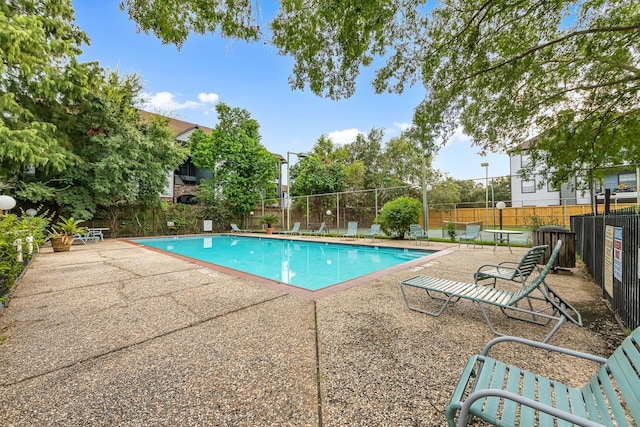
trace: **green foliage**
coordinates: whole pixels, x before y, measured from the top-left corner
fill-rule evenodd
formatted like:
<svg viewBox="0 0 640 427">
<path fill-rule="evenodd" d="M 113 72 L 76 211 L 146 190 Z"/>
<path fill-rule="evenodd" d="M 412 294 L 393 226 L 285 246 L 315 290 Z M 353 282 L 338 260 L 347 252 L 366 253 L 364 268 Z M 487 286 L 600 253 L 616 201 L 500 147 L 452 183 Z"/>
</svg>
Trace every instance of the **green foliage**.
<svg viewBox="0 0 640 427">
<path fill-rule="evenodd" d="M 166 209 L 165 216 L 166 220 L 174 223 L 173 229 L 180 233 L 196 233 L 198 223 L 203 219 L 201 210 L 196 207 L 197 206 L 175 203 L 177 204 L 169 204 Z"/>
<path fill-rule="evenodd" d="M 294 62 L 290 84 L 295 89 L 309 89 L 316 94 L 334 99 L 352 96 L 361 70 L 379 62 L 385 64 L 377 69 L 372 85 L 378 93 L 399 92 L 421 80 L 427 97 L 416 107 L 414 118 L 421 152 L 435 153 L 460 126 L 483 151 L 502 151 L 520 146 L 534 129 L 542 135 L 530 148 L 534 152 L 531 166 L 523 169 L 525 175 L 539 168 L 554 186 L 604 166 L 640 163 L 640 151 L 637 143 L 640 132 L 640 111 L 637 107 L 638 73 L 637 47 L 640 43 L 640 7 L 636 0 L 571 2 L 563 1 L 478 2 L 469 0 L 428 4 L 418 1 L 388 0 L 325 2 L 282 1 L 268 31 L 260 32 L 259 13 L 255 13 L 253 2 L 178 2 L 174 0 L 155 0 L 151 8 L 147 0 L 122 0 L 121 4 L 142 31 L 153 31 L 165 42 L 181 45 L 191 32 L 201 34 L 218 31 L 224 36 L 253 41 L 262 38 L 276 47 L 279 54 L 292 57 Z"/>
<path fill-rule="evenodd" d="M 418 222 L 422 206 L 421 202 L 416 199 L 408 197 L 401 197 L 385 204 L 381 212 L 376 219 L 375 223 L 380 224 L 384 233 L 395 238 L 403 238 L 405 234 L 409 231 L 410 225 Z"/>
<path fill-rule="evenodd" d="M 25 167 L 32 166 L 46 173 L 62 172 L 74 164 L 77 159 L 69 149 L 69 138 L 66 130 L 70 111 L 73 111 L 75 103 L 80 102 L 89 90 L 87 82 L 94 66 L 77 62 L 74 57 L 80 53 L 81 44 L 88 42 L 86 35 L 73 24 L 73 9 L 69 0 L 53 0 L 47 1 L 18 0 L 0 3 L 0 57 L 0 73 L 2 80 L 0 87 L 0 125 L 0 180 L 6 182 L 24 173 Z"/>
<path fill-rule="evenodd" d="M 260 219 L 260 224 L 267 225 L 267 228 L 272 228 L 272 225 L 278 224 L 279 222 L 279 218 L 277 215 L 273 214 L 264 214 Z"/>
<path fill-rule="evenodd" d="M 494 199 L 496 202 L 501 201 L 507 201 L 511 200 L 511 180 L 509 175 L 504 177 L 498 177 L 493 180 L 493 187 Z"/>
<path fill-rule="evenodd" d="M 550 225 L 556 226 L 560 226 L 564 227 L 562 220 L 556 217 L 552 216 L 546 217 L 536 215 L 532 215 L 524 218 L 524 228 L 528 231 L 532 233 L 539 229 L 540 227 Z"/>
<path fill-rule="evenodd" d="M 177 2 L 173 0 L 154 0 L 151 8 L 148 1 L 132 0 L 120 0 L 119 5 L 122 10 L 126 10 L 130 17 L 137 23 L 138 29 L 146 33 L 152 31 L 166 43 L 172 43 L 180 47 L 191 31 L 203 34 L 207 32 L 219 32 L 224 37 L 236 38 L 249 41 L 258 39 L 260 34 L 260 26 L 255 19 L 257 15 L 252 1 L 232 2 L 221 1 L 207 2 Z"/>
<path fill-rule="evenodd" d="M 429 200 L 429 204 L 435 208 L 435 210 L 446 210 L 451 209 L 453 204 L 461 201 L 460 191 L 456 181 L 452 177 L 447 177 L 431 189 L 428 194 Z"/>
<path fill-rule="evenodd" d="M 77 220 L 72 217 L 67 218 L 62 216 L 60 216 L 58 221 L 52 226 L 56 234 L 71 236 L 75 233 L 85 233 L 85 227 L 80 225 L 84 220 Z"/>
<path fill-rule="evenodd" d="M 142 117 L 135 106 L 141 90 L 140 79 L 134 75 L 121 77 L 114 73 L 108 73 L 97 86 L 96 90 L 79 109 L 75 120 L 78 131 L 73 134 L 74 141 L 73 150 L 81 161 L 63 174 L 55 198 L 63 211 L 85 219 L 92 218 L 98 209 L 120 208 L 129 204 L 153 205 L 158 203 L 159 197 L 166 185 L 167 172 L 175 169 L 186 156 L 186 150 L 175 143 L 167 119 L 156 116 Z"/>
<path fill-rule="evenodd" d="M 452 221 L 448 221 L 447 224 L 447 233 L 451 242 L 455 242 L 457 237 L 457 229 L 456 224 Z"/>
<path fill-rule="evenodd" d="M 349 166 L 347 166 L 347 172 L 350 190 L 359 190 L 375 188 L 380 186 L 382 178 L 384 174 L 381 168 L 380 162 L 383 157 L 382 147 L 382 143 L 384 136 L 384 130 L 374 128 L 366 135 L 362 134 L 358 134 L 353 142 L 344 146 L 346 153 L 346 162 L 350 165 L 358 165 L 358 180 L 351 178 Z"/>
<path fill-rule="evenodd" d="M 203 215 L 203 219 L 208 219 L 212 220 L 213 227 L 215 232 L 221 232 L 229 229 L 229 225 L 228 225 L 231 221 L 232 216 L 231 213 L 224 203 L 220 201 L 214 201 L 213 204 L 208 204 L 204 206 Z"/>
<path fill-rule="evenodd" d="M 460 194 L 460 202 L 469 202 L 471 207 L 476 206 L 472 203 L 476 203 L 483 202 L 484 204 L 486 194 L 485 193 L 485 189 L 482 183 L 476 181 L 468 180 L 457 180 L 456 183 L 458 187 Z"/>
<path fill-rule="evenodd" d="M 24 215 L 20 218 L 12 214 L 0 214 L 0 297 L 4 296 L 14 284 L 16 279 L 24 269 L 29 260 L 37 253 L 37 248 L 45 241 L 45 231 L 49 223 L 49 219 L 44 215 L 29 217 Z M 18 262 L 18 248 L 16 244 L 16 239 L 20 239 L 22 243 L 22 252 L 23 262 Z M 33 236 L 33 241 L 31 247 L 33 252 L 29 255 L 29 245 L 27 241 L 27 236 Z"/>
<path fill-rule="evenodd" d="M 137 109 L 141 95 L 140 78 L 134 75 L 121 77 L 116 73 L 107 72 L 95 62 L 79 63 L 76 58 L 81 52 L 81 45 L 89 42 L 86 36 L 74 23 L 73 9 L 69 0 L 19 0 L 0 4 L 0 41 L 2 45 L 0 71 L 3 78 L 0 88 L 0 106 L 4 113 L 0 118 L 0 180 L 15 187 L 18 202 L 40 203 L 59 214 L 84 219 L 92 218 L 98 210 L 131 203 L 155 204 L 166 183 L 166 173 L 175 169 L 186 155 L 182 148 L 174 146 L 174 139 L 166 124 L 154 119 L 143 122 Z"/>
<path fill-rule="evenodd" d="M 361 162 L 347 167 L 344 163 L 345 150 L 336 147 L 327 136 L 322 136 L 316 142 L 310 155 L 301 159 L 297 164 L 290 168 L 291 182 L 290 192 L 292 196 L 300 196 L 318 194 L 324 194 L 345 191 L 350 183 L 355 186 L 362 181 L 361 177 L 364 173 Z M 317 216 L 315 221 L 322 222 L 322 213 L 330 206 L 324 204 L 328 201 L 321 197 L 312 197 L 313 209 Z"/>
<path fill-rule="evenodd" d="M 385 146 L 382 155 L 378 162 L 381 166 L 381 171 L 384 176 L 392 178 L 391 186 L 408 184 L 417 186 L 421 184 L 422 178 L 422 169 L 423 153 L 418 147 L 419 142 L 411 138 L 411 135 L 405 132 L 398 137 L 391 138 Z M 431 160 L 430 156 L 427 160 L 427 182 L 433 183 L 437 179 L 432 175 Z"/>
<path fill-rule="evenodd" d="M 245 215 L 263 199 L 268 199 L 275 195 L 275 180 L 279 172 L 278 160 L 260 144 L 259 126 L 256 120 L 252 119 L 249 112 L 243 109 L 230 107 L 222 103 L 216 105 L 219 121 L 211 135 L 206 135 L 202 132 L 194 132 L 189 144 L 193 161 L 196 166 L 213 171 L 212 179 L 204 180 L 200 185 L 198 200 L 211 206 L 223 202 L 228 208 L 232 215 Z"/>
</svg>

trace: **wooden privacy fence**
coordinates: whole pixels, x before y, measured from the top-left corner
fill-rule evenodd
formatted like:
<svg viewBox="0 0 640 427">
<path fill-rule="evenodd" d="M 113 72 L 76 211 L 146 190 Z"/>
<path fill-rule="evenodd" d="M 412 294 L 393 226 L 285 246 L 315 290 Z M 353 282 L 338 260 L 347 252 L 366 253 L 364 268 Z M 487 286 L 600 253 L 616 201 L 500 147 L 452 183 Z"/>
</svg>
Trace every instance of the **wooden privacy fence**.
<svg viewBox="0 0 640 427">
<path fill-rule="evenodd" d="M 502 210 L 502 223 L 504 228 L 521 228 L 531 222 L 531 218 L 536 216 L 542 219 L 544 224 L 551 223 L 569 228 L 571 216 L 591 214 L 591 205 L 563 205 L 561 206 L 552 206 L 538 207 L 534 206 L 514 207 L 507 207 Z M 445 222 L 452 221 L 461 223 L 482 221 L 482 228 L 497 228 L 500 224 L 500 209 L 489 207 L 488 209 L 478 207 L 472 208 L 457 208 L 445 209 L 437 206 L 429 209 L 429 228 L 440 228 Z"/>
</svg>

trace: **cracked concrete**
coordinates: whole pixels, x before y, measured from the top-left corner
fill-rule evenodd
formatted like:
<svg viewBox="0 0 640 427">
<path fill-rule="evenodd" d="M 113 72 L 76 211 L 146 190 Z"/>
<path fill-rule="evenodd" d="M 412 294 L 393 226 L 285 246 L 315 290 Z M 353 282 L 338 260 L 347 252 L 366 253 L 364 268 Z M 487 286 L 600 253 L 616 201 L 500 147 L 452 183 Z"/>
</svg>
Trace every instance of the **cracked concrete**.
<svg viewBox="0 0 640 427">
<path fill-rule="evenodd" d="M 0 380 L 0 424 L 10 426 L 268 425 L 315 426 L 364 425 L 445 425 L 443 412 L 466 359 L 493 337 L 476 306 L 462 301 L 435 318 L 406 309 L 397 283 L 418 273 L 471 282 L 474 270 L 482 264 L 519 259 L 526 249 L 515 247 L 513 256 L 504 247 L 495 251 L 432 243 L 429 248 L 445 250 L 441 256 L 370 277 L 354 287 L 340 287 L 310 299 L 293 295 L 280 286 L 269 286 L 262 280 L 109 239 L 94 245 L 74 246 L 69 253 L 53 253 L 46 246 L 37 256 L 0 315 L 0 366 L 3 374 Z M 594 368 L 566 360 L 520 353 L 511 349 L 500 349 L 495 355 L 537 371 L 578 383 L 590 375 Z M 613 323 L 605 331 L 565 324 L 553 338 L 551 343 L 608 356 L 611 348 L 611 335 L 619 336 L 619 328 Z M 604 316 L 608 312 L 598 287 L 576 268 L 575 274 L 549 276 L 548 283 L 570 302 L 583 307 L 599 307 Z M 490 310 L 497 326 L 519 335 L 540 340 L 548 329 L 503 318 L 498 310 Z M 377 241 L 381 244 L 409 247 L 408 242 Z"/>
</svg>

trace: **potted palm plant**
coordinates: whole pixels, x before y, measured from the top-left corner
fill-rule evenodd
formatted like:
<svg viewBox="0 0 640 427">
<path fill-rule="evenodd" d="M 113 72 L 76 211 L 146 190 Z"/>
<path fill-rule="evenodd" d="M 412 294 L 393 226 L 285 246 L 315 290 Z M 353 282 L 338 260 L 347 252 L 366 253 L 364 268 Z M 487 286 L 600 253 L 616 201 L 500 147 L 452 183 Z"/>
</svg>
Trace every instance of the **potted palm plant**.
<svg viewBox="0 0 640 427">
<path fill-rule="evenodd" d="M 53 225 L 53 229 L 49 239 L 51 241 L 52 247 L 54 252 L 62 252 L 69 251 L 72 244 L 75 233 L 85 233 L 85 227 L 80 226 L 81 220 L 77 220 L 72 217 L 67 218 L 60 216 L 58 222 Z"/>
<path fill-rule="evenodd" d="M 263 216 L 262 216 L 259 223 L 267 226 L 266 230 L 267 234 L 272 234 L 274 230 L 272 226 L 278 223 L 279 222 L 279 218 L 277 215 L 273 214 L 267 214 Z"/>
</svg>

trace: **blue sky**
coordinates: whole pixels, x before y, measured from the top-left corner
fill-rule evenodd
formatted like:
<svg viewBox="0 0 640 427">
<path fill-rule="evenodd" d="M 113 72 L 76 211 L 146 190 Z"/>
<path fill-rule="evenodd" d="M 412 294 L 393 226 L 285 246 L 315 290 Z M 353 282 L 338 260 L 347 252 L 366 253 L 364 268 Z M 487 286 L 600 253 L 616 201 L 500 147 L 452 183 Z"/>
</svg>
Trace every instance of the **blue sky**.
<svg viewBox="0 0 640 427">
<path fill-rule="evenodd" d="M 335 143 L 342 144 L 353 141 L 358 132 L 367 133 L 374 127 L 384 129 L 386 139 L 399 135 L 402 129 L 410 125 L 414 108 L 425 94 L 421 85 L 408 89 L 401 95 L 376 95 L 370 85 L 374 70 L 364 70 L 356 84 L 356 94 L 348 99 L 337 101 L 321 98 L 308 91 L 294 91 L 289 87 L 288 78 L 293 67 L 293 59 L 277 55 L 276 48 L 261 42 L 250 44 L 240 41 L 223 39 L 216 35 L 191 36 L 178 51 L 174 45 L 164 45 L 152 34 L 137 33 L 133 22 L 129 20 L 127 14 L 118 10 L 118 0 L 71 0 L 76 12 L 76 24 L 88 34 L 92 44 L 83 47 L 82 61 L 98 61 L 104 67 L 124 73 L 135 73 L 141 76 L 145 95 L 149 102 L 145 109 L 213 128 L 218 120 L 214 108 L 217 102 L 246 109 L 259 122 L 263 145 L 270 151 L 286 156 L 288 152 L 302 152 L 310 149 L 321 135 L 329 135 Z M 489 162 L 489 176 L 509 175 L 508 157 L 503 154 L 491 154 L 483 158 L 477 154 L 478 150 L 464 134 L 456 134 L 436 156 L 433 167 L 457 179 L 485 179 L 485 169 L 479 165 L 483 162 Z M 292 164 L 297 159 L 291 155 Z"/>
</svg>

